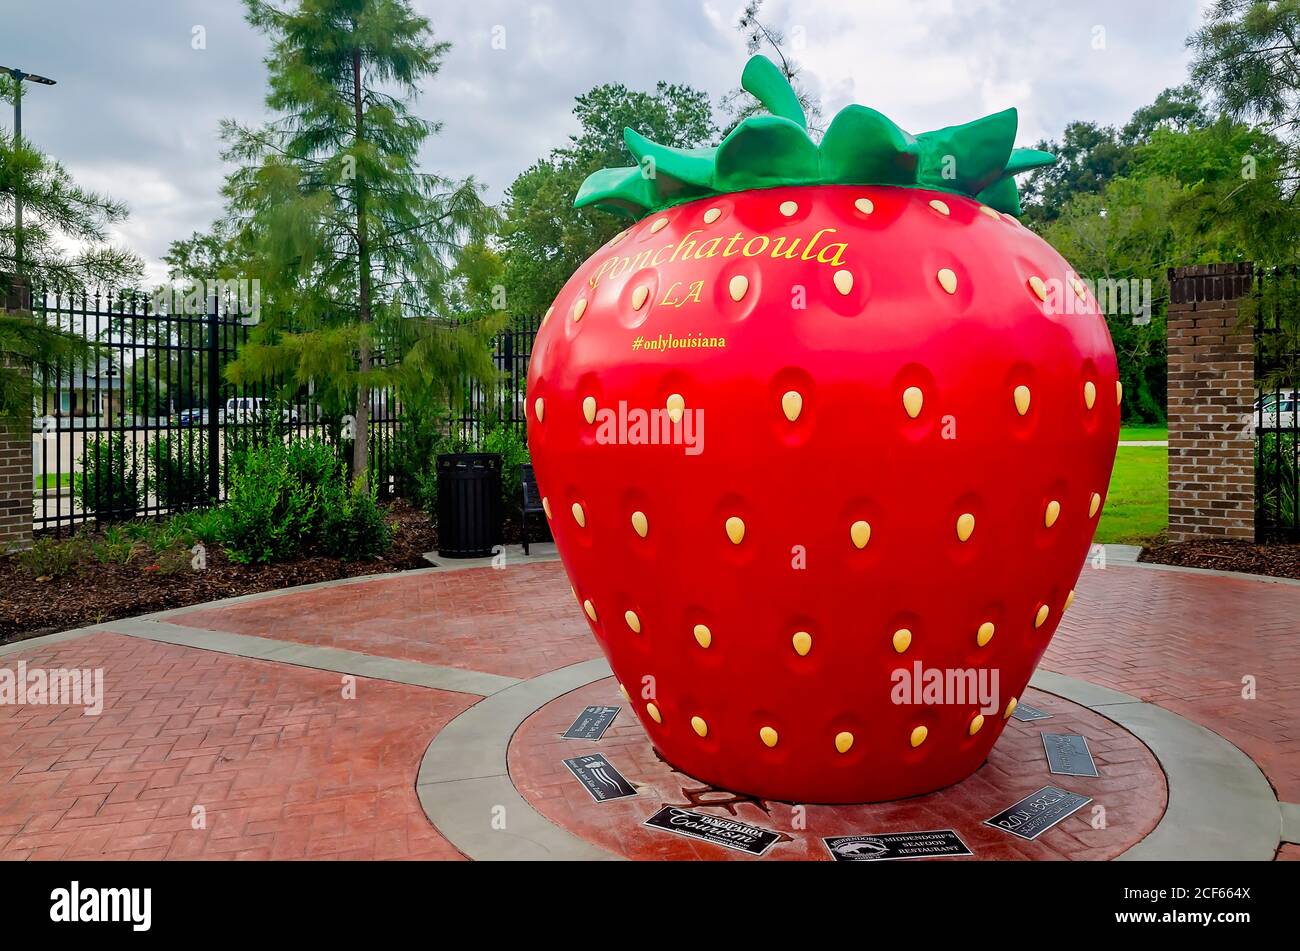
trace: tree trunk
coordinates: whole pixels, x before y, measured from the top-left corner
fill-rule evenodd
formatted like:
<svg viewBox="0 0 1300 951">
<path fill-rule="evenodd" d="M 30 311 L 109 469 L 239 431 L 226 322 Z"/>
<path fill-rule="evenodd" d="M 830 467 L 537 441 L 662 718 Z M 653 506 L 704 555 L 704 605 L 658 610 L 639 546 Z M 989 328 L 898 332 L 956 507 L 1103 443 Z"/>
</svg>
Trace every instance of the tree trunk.
<svg viewBox="0 0 1300 951">
<path fill-rule="evenodd" d="M 357 390 L 354 426 L 354 444 L 352 456 L 352 475 L 368 486 L 369 464 L 369 416 L 370 390 L 366 377 L 371 365 L 371 354 L 368 337 L 368 326 L 371 321 L 371 278 L 364 183 L 358 172 L 354 185 L 356 200 L 358 257 L 359 265 L 359 314 L 361 339 L 358 350 L 358 371 L 360 375 Z M 364 138 L 360 48 L 354 48 L 352 52 L 352 65 L 354 89 L 355 143 L 360 144 Z"/>
</svg>

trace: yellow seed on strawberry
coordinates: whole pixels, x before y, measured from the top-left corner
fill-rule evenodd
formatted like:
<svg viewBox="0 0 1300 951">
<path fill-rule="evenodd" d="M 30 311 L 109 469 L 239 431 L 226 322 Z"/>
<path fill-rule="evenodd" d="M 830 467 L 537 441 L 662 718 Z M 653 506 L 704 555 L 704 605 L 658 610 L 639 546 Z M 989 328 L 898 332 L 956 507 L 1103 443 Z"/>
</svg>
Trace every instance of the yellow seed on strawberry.
<svg viewBox="0 0 1300 951">
<path fill-rule="evenodd" d="M 854 283 L 854 278 L 852 273 L 846 270 L 839 270 L 834 274 L 833 281 L 836 288 L 840 294 L 846 296 L 852 291 Z"/>
<path fill-rule="evenodd" d="M 1030 277 L 1028 281 L 1030 287 L 1034 294 L 1043 302 L 1047 302 L 1048 293 L 1047 288 L 1042 278 L 1035 275 Z"/>
<path fill-rule="evenodd" d="M 631 702 L 631 698 L 629 693 L 626 688 L 621 682 L 618 686 L 619 691 L 624 698 L 626 702 Z"/>
<path fill-rule="evenodd" d="M 900 654 L 905 653 L 912 643 L 912 632 L 907 629 L 900 629 L 894 633 L 892 640 L 892 644 L 895 651 Z"/>
<path fill-rule="evenodd" d="M 657 233 L 667 226 L 669 222 L 668 218 L 662 216 L 653 223 L 650 229 L 650 233 L 653 234 Z"/>
<path fill-rule="evenodd" d="M 1069 609 L 1075 598 L 1075 591 L 1072 589 L 1068 594 L 1062 609 L 1063 613 Z"/>
<path fill-rule="evenodd" d="M 911 733 L 910 738 L 910 745 L 914 748 L 918 747 L 925 742 L 928 735 L 928 728 L 922 725 L 914 728 Z"/>
<path fill-rule="evenodd" d="M 1084 399 L 1085 405 L 1088 410 L 1092 409 L 1095 403 L 1096 397 L 1096 387 L 1092 381 L 1087 381 L 1084 386 Z"/>
<path fill-rule="evenodd" d="M 924 399 L 923 393 L 920 388 L 914 386 L 906 388 L 903 394 L 903 404 L 908 416 L 914 419 L 918 417 L 923 407 Z"/>
<path fill-rule="evenodd" d="M 993 209 L 987 206 L 981 205 L 979 211 L 989 217 L 996 221 L 1000 221 L 1001 219 L 999 213 Z"/>
<path fill-rule="evenodd" d="M 1101 498 L 1100 494 L 1094 492 L 1091 497 L 1089 508 L 1089 518 L 1095 517 L 1101 506 Z"/>
<path fill-rule="evenodd" d="M 801 415 L 803 404 L 803 399 L 801 394 L 796 391 L 788 391 L 783 395 L 781 400 L 783 412 L 789 422 L 795 422 Z"/>
<path fill-rule="evenodd" d="M 1014 712 L 1018 705 L 1018 700 L 1014 697 L 1012 697 L 1007 704 L 1003 716 L 1004 719 L 1009 718 Z"/>
<path fill-rule="evenodd" d="M 835 738 L 835 746 L 838 752 L 842 754 L 847 753 L 851 748 L 854 742 L 854 737 L 852 733 L 844 731 L 837 734 Z"/>
<path fill-rule="evenodd" d="M 936 199 L 929 202 L 930 207 L 941 215 L 948 216 L 951 214 L 950 209 L 946 202 Z"/>
<path fill-rule="evenodd" d="M 1020 385 L 1015 388 L 1013 396 L 1018 413 L 1022 416 L 1026 415 L 1030 407 L 1031 399 L 1031 392 L 1028 386 Z"/>
<path fill-rule="evenodd" d="M 995 631 L 995 625 L 991 622 L 985 622 L 981 624 L 977 632 L 977 643 L 979 647 L 985 647 L 990 642 L 994 635 Z"/>
<path fill-rule="evenodd" d="M 871 199 L 865 197 L 855 200 L 855 206 L 858 211 L 865 215 L 871 215 L 874 211 L 874 204 Z"/>
<path fill-rule="evenodd" d="M 631 301 L 632 305 L 634 311 L 640 311 L 644 305 L 649 295 L 649 288 L 643 285 L 638 287 L 634 290 Z"/>
<path fill-rule="evenodd" d="M 544 497 L 542 500 L 542 504 L 544 512 L 548 520 L 553 518 L 548 498 Z"/>
<path fill-rule="evenodd" d="M 573 319 L 575 323 L 581 320 L 587 308 L 587 300 L 584 298 L 580 298 L 575 305 L 573 313 Z"/>
<path fill-rule="evenodd" d="M 948 268 L 943 268 L 938 271 L 937 276 L 938 281 L 941 286 L 948 294 L 952 295 L 956 293 L 958 285 L 958 280 L 955 272 Z"/>
<path fill-rule="evenodd" d="M 975 518 L 973 514 L 969 513 L 965 513 L 958 517 L 956 528 L 958 538 L 962 542 L 966 542 L 972 536 L 975 526 Z"/>
<path fill-rule="evenodd" d="M 1116 383 L 1116 402 L 1117 406 L 1122 404 L 1123 392 L 1123 386 L 1122 382 L 1118 381 Z"/>
<path fill-rule="evenodd" d="M 795 633 L 792 638 L 792 645 L 796 653 L 800 656 L 807 656 L 811 649 L 812 643 L 812 639 L 810 634 L 803 631 Z"/>
<path fill-rule="evenodd" d="M 798 212 L 798 203 L 788 200 L 779 205 L 779 210 L 782 215 L 786 217 L 791 217 Z"/>
<path fill-rule="evenodd" d="M 539 423 L 543 420 L 544 414 L 544 400 L 539 397 L 535 400 L 534 407 L 535 416 Z"/>
<path fill-rule="evenodd" d="M 968 730 L 970 736 L 976 735 L 982 728 L 985 722 L 983 715 L 977 714 L 970 724 Z"/>
<path fill-rule="evenodd" d="M 705 224 L 711 224 L 715 222 L 720 218 L 722 213 L 720 209 L 716 208 L 710 208 L 704 213 L 703 220 Z"/>
<path fill-rule="evenodd" d="M 702 738 L 707 737 L 708 731 L 708 727 L 706 721 L 702 718 L 698 716 L 693 716 L 690 721 L 693 730 Z"/>
<path fill-rule="evenodd" d="M 629 610 L 625 612 L 625 621 L 628 627 L 636 634 L 640 634 L 642 629 L 640 620 L 638 616 L 634 611 Z"/>
<path fill-rule="evenodd" d="M 1060 503 L 1055 500 L 1051 500 L 1047 505 L 1044 517 L 1044 523 L 1047 528 L 1053 527 L 1059 517 L 1061 509 Z"/>
<path fill-rule="evenodd" d="M 671 394 L 666 401 L 666 406 L 670 419 L 674 423 L 680 423 L 684 412 L 685 404 L 684 398 L 679 394 Z"/>
<path fill-rule="evenodd" d="M 870 539 L 871 533 L 871 528 L 869 523 L 863 520 L 859 520 L 852 523 L 850 530 L 850 534 L 851 540 L 855 547 L 860 550 L 866 547 Z"/>
<path fill-rule="evenodd" d="M 571 507 L 571 511 L 574 519 L 580 528 L 585 528 L 586 520 L 585 511 L 580 503 L 574 502 Z"/>
<path fill-rule="evenodd" d="M 583 413 L 587 423 L 590 424 L 594 422 L 597 409 L 597 404 L 595 398 L 589 396 L 583 399 Z"/>
<path fill-rule="evenodd" d="M 635 511 L 631 517 L 631 522 L 634 529 L 640 537 L 645 538 L 648 532 L 648 520 L 646 515 L 640 511 Z"/>
<path fill-rule="evenodd" d="M 662 717 L 657 705 L 653 702 L 648 702 L 646 705 L 646 710 L 651 719 L 653 719 L 657 724 L 662 723 Z"/>
<path fill-rule="evenodd" d="M 1050 611 L 1047 605 L 1043 604 L 1039 609 L 1035 617 L 1034 624 L 1035 628 L 1041 628 L 1048 618 Z"/>
<path fill-rule="evenodd" d="M 733 544 L 738 545 L 743 541 L 746 529 L 744 521 L 738 517 L 732 516 L 726 520 L 725 529 L 728 537 Z"/>
<path fill-rule="evenodd" d="M 779 738 L 776 730 L 768 726 L 764 726 L 759 730 L 760 739 L 767 747 L 771 748 L 776 746 Z"/>
<path fill-rule="evenodd" d="M 749 287 L 749 279 L 743 275 L 736 275 L 730 279 L 728 290 L 730 296 L 734 302 L 740 302 L 747 294 Z"/>
<path fill-rule="evenodd" d="M 696 641 L 702 648 L 707 649 L 711 646 L 712 636 L 710 629 L 706 625 L 700 624 L 696 624 L 693 630 L 693 634 Z"/>
<path fill-rule="evenodd" d="M 596 611 L 593 604 L 590 600 L 585 600 L 583 604 L 584 611 L 594 623 L 597 619 Z"/>
</svg>

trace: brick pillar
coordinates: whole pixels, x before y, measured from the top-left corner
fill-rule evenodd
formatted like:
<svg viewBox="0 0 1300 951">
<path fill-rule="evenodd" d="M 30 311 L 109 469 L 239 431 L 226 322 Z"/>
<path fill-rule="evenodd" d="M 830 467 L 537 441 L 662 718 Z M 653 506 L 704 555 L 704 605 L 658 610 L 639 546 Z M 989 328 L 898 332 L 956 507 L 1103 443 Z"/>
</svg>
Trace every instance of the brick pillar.
<svg viewBox="0 0 1300 951">
<path fill-rule="evenodd" d="M 1249 424 L 1255 398 L 1253 329 L 1240 321 L 1239 304 L 1253 289 L 1253 264 L 1236 263 L 1175 268 L 1169 271 L 1171 297 L 1167 317 L 1169 456 L 1169 537 L 1171 541 L 1208 540 L 1254 541 L 1254 440 Z"/>
<path fill-rule="evenodd" d="M 33 470 L 32 434 L 30 418 L 23 417 L 17 424 L 0 416 L 0 553 L 29 546 L 32 540 Z M 30 291 L 26 281 L 0 273 L 0 311 L 11 313 L 30 313 Z"/>
</svg>

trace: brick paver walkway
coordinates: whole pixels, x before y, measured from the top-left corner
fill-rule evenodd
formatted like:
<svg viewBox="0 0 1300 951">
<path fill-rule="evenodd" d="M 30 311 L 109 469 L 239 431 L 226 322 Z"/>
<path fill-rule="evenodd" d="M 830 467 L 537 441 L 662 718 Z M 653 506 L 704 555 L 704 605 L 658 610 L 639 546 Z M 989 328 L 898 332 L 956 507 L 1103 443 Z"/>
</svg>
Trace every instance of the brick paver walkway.
<svg viewBox="0 0 1300 951">
<path fill-rule="evenodd" d="M 340 675 L 243 659 L 101 632 L 75 641 L 41 647 L 20 656 L 30 667 L 104 668 L 105 704 L 100 716 L 84 716 L 78 707 L 0 705 L 0 858 L 264 858 L 458 858 L 458 854 L 427 821 L 411 784 L 429 737 L 477 698 L 365 679 L 355 684 L 355 699 L 346 699 Z M 206 828 L 194 828 L 198 806 Z"/>
<path fill-rule="evenodd" d="M 570 592 L 569 583 L 558 561 L 497 570 L 484 569 L 399 576 L 218 608 L 198 608 L 177 613 L 172 620 L 181 625 L 347 649 L 401 659 L 526 679 L 601 654 Z"/>
<path fill-rule="evenodd" d="M 345 698 L 342 675 L 107 633 L 95 633 L 75 640 L 37 644 L 0 658 L 0 666 L 103 667 L 107 697 L 103 715 L 83 718 L 80 708 L 0 705 L 0 857 L 454 857 L 458 854 L 427 821 L 414 791 L 422 751 L 445 724 L 480 699 L 474 695 L 359 678 L 354 699 Z M 1082 572 L 1076 601 L 1041 666 L 1133 694 L 1207 726 L 1235 743 L 1257 761 L 1283 800 L 1300 801 L 1300 586 L 1117 566 Z M 188 609 L 171 617 L 175 624 L 525 678 L 600 655 L 557 562 L 508 568 L 405 575 L 223 606 Z M 192 829 L 194 806 L 205 809 L 206 828 Z M 1254 687 L 1255 699 L 1243 698 L 1243 677 Z M 1296 847 L 1286 847 L 1281 858 L 1300 858 Z"/>
<path fill-rule="evenodd" d="M 1077 586 L 1077 598 L 1041 663 L 1044 668 L 1132 694 L 1195 721 L 1229 739 L 1257 762 L 1283 801 L 1300 802 L 1300 587 L 1239 578 L 1131 567 L 1114 567 L 1103 570 L 1085 568 Z M 1253 678 L 1255 699 L 1243 698 L 1244 678 Z"/>
</svg>

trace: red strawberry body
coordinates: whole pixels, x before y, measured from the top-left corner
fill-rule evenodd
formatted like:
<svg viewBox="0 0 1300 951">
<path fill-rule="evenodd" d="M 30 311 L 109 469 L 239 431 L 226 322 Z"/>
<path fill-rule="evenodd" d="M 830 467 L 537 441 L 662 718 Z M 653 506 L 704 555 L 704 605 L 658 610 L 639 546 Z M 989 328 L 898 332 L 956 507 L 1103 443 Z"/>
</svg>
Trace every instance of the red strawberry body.
<svg viewBox="0 0 1300 951">
<path fill-rule="evenodd" d="M 923 793 L 963 779 L 982 764 L 1051 638 L 1086 558 L 1109 481 L 1119 429 L 1117 365 L 1106 324 L 1060 254 L 1019 223 L 967 197 L 912 187 L 815 185 L 752 190 L 714 196 L 649 215 L 583 265 L 561 292 L 537 337 L 528 379 L 529 443 L 556 541 L 582 610 L 655 746 L 676 768 L 714 786 L 799 803 L 878 801 Z M 996 712 L 946 690 L 940 703 L 898 702 L 895 671 L 914 673 L 997 672 Z M 664 410 L 676 395 L 690 418 L 697 447 L 621 443 L 610 413 Z M 670 433 L 686 439 L 686 417 Z"/>
</svg>

